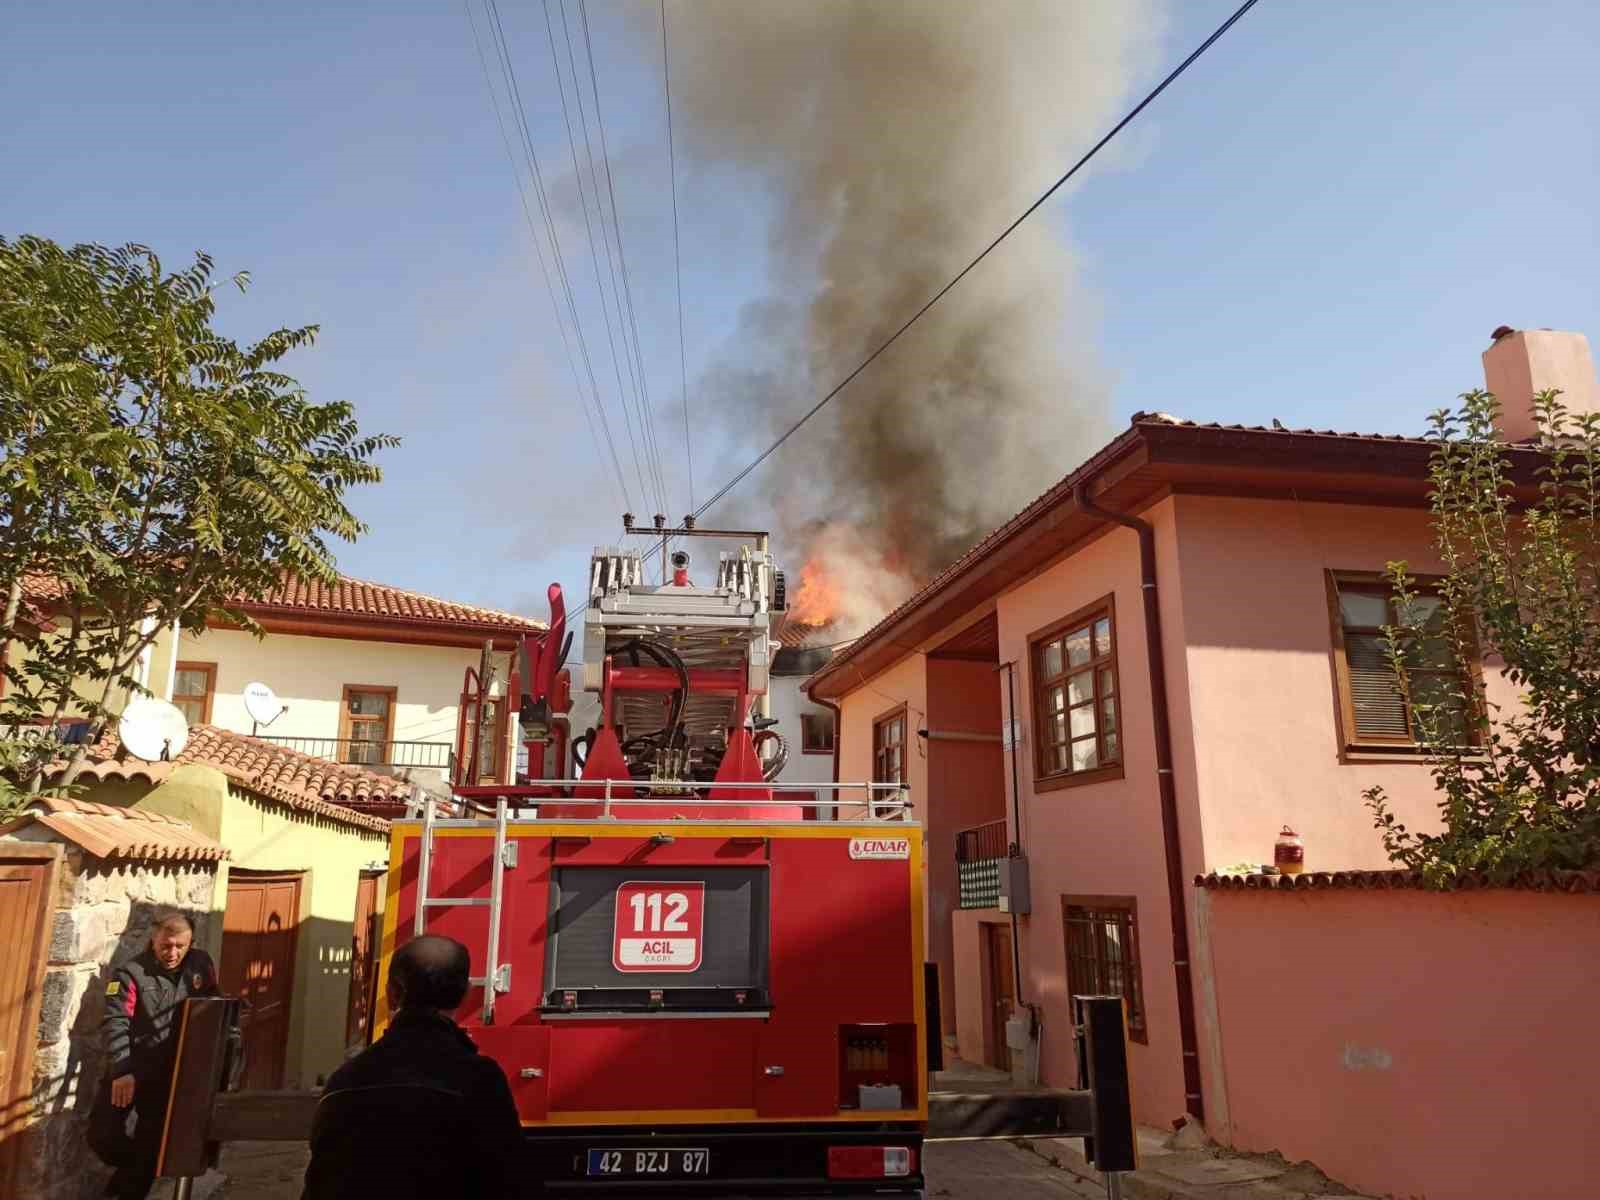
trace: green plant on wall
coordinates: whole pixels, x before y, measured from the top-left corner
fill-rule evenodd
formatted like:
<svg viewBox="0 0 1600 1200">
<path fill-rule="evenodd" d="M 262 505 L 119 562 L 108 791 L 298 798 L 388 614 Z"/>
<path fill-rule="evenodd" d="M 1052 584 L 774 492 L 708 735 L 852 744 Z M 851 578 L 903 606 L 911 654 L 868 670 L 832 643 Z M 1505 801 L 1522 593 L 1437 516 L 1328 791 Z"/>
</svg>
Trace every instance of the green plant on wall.
<svg viewBox="0 0 1600 1200">
<path fill-rule="evenodd" d="M 69 785 L 86 760 L 87 744 L 117 714 L 123 696 L 139 690 L 138 663 L 161 631 L 175 624 L 194 632 L 220 616 L 251 630 L 255 624 L 233 607 L 238 598 L 268 593 L 283 572 L 326 581 L 334 576 L 327 538 L 353 539 L 366 530 L 343 499 L 350 488 L 381 479 L 374 455 L 397 439 L 359 432 L 349 403 L 313 403 L 277 362 L 315 339 L 316 327 L 278 329 L 244 346 L 214 330 L 213 261 L 201 253 L 188 268 L 168 274 L 153 251 L 139 245 L 62 247 L 45 238 L 0 239 L 0 658 L 5 677 L 0 730 L 12 744 L 4 755 L 11 788 L 37 795 L 47 774 Z M 86 744 L 67 746 L 26 732 L 68 717 L 88 721 Z M 230 280 L 242 291 L 249 279 L 241 273 Z"/>
<path fill-rule="evenodd" d="M 1391 859 L 1445 888 L 1467 873 L 1497 883 L 1531 871 L 1600 866 L 1600 414 L 1570 414 L 1554 391 L 1534 398 L 1543 441 L 1533 502 L 1516 497 L 1511 456 L 1494 427 L 1499 404 L 1490 393 L 1466 393 L 1458 410 L 1444 410 L 1432 417 L 1431 506 L 1435 545 L 1445 568 L 1436 604 L 1419 602 L 1419 587 L 1403 561 L 1389 564 L 1400 622 L 1386 629 L 1388 653 L 1432 766 L 1444 827 L 1440 833 L 1417 833 L 1398 822 L 1381 787 L 1364 792 Z M 1487 700 L 1473 670 L 1445 683 L 1415 670 L 1443 638 L 1460 664 L 1496 659 L 1518 691 L 1518 704 L 1503 707 Z"/>
</svg>

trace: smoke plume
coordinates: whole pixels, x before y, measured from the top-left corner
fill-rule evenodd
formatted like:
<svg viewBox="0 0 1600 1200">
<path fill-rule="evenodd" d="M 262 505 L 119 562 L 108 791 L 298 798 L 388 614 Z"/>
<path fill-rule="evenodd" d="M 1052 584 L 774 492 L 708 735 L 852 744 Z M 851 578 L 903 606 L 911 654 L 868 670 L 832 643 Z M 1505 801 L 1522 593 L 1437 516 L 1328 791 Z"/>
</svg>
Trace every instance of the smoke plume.
<svg viewBox="0 0 1600 1200">
<path fill-rule="evenodd" d="M 920 306 L 1082 152 L 1114 118 L 1152 47 L 1159 23 L 1154 0 L 989 0 L 696 0 L 671 6 L 674 106 L 681 152 L 697 165 L 730 168 L 767 188 L 773 202 L 769 294 L 748 305 L 718 362 L 691 393 L 703 421 L 748 435 L 734 462 L 765 446 Z M 1108 434 L 1107 389 L 1095 362 L 1093 306 L 1077 283 L 1073 251 L 1060 233 L 1060 201 L 1034 217 L 722 506 L 745 520 L 765 494 L 790 565 L 834 580 L 838 624 L 849 633 L 869 623 L 1082 460 Z"/>
</svg>

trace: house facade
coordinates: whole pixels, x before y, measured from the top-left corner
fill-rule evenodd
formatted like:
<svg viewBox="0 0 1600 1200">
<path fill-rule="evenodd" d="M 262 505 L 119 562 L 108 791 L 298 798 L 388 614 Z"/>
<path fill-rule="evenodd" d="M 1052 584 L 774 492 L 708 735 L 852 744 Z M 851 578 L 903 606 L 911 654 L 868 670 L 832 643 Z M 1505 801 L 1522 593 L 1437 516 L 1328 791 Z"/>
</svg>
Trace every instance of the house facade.
<svg viewBox="0 0 1600 1200">
<path fill-rule="evenodd" d="M 1361 871 L 1390 867 L 1362 791 L 1382 785 L 1398 820 L 1416 831 L 1439 828 L 1435 789 L 1382 651 L 1380 626 L 1393 620 L 1382 572 L 1399 559 L 1421 576 L 1439 572 L 1427 510 L 1429 442 L 1420 439 L 1192 423 L 1162 414 L 1136 414 L 1128 429 L 826 665 L 806 690 L 841 709 L 839 776 L 903 780 L 928 827 L 931 956 L 941 965 L 946 1030 L 964 1058 L 1010 1068 L 1056 1087 L 1076 1081 L 1068 997 L 1076 993 L 1122 993 L 1128 1005 L 1136 1117 L 1156 1127 L 1188 1113 L 1226 1124 L 1217 989 L 1192 879 L 1271 861 L 1283 826 L 1302 836 L 1307 871 Z M 1484 356 L 1490 386 L 1503 400 L 1508 437 L 1525 437 L 1533 390 L 1561 386 L 1573 408 L 1600 410 L 1588 356 L 1546 352 L 1551 333 L 1505 335 Z M 1492 661 L 1436 663 L 1440 675 L 1464 671 L 1494 704 L 1514 706 L 1517 692 Z M 1531 488 L 1542 452 L 1533 444 L 1510 450 L 1520 486 Z"/>
<path fill-rule="evenodd" d="M 826 802 L 830 798 L 814 786 L 833 782 L 835 711 L 804 693 L 806 679 L 825 664 L 838 637 L 831 625 L 813 625 L 791 622 L 781 630 L 769 674 L 768 693 L 771 717 L 778 723 L 773 727 L 782 737 L 788 749 L 788 758 L 773 782 L 786 793 L 804 793 L 808 801 Z M 824 814 L 832 808 L 814 810 Z"/>
</svg>

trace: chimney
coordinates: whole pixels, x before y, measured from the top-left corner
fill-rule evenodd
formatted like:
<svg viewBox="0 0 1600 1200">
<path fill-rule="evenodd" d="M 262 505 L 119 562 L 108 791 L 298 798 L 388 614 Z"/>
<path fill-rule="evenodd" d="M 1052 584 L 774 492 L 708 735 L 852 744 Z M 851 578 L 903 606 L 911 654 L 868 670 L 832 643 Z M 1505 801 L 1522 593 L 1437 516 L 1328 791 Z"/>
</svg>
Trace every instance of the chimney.
<svg viewBox="0 0 1600 1200">
<path fill-rule="evenodd" d="M 1493 344 L 1482 354 L 1486 388 L 1496 396 L 1502 408 L 1497 425 L 1506 442 L 1533 442 L 1541 436 L 1534 414 L 1533 397 L 1542 390 L 1560 389 L 1562 402 L 1573 414 L 1600 412 L 1600 392 L 1587 338 L 1581 333 L 1550 330 L 1514 330 L 1502 325 L 1493 332 Z"/>
</svg>

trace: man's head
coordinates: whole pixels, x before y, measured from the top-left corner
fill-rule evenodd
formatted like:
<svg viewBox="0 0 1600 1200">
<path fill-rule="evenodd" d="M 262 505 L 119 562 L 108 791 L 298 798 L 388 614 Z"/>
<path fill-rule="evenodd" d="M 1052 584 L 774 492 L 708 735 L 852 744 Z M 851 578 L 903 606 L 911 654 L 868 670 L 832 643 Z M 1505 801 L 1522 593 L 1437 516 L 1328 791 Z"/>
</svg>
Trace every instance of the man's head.
<svg viewBox="0 0 1600 1200">
<path fill-rule="evenodd" d="M 177 968 L 188 952 L 193 942 L 193 927 L 190 919 L 181 913 L 172 913 L 160 920 L 152 931 L 151 940 L 151 950 L 163 969 L 170 970 Z"/>
<path fill-rule="evenodd" d="M 460 1006 L 469 988 L 470 960 L 466 947 L 453 939 L 425 934 L 408 941 L 394 955 L 391 961 L 387 985 L 387 996 L 391 1012 L 403 1009 L 432 1009 L 452 1012 Z"/>
</svg>

